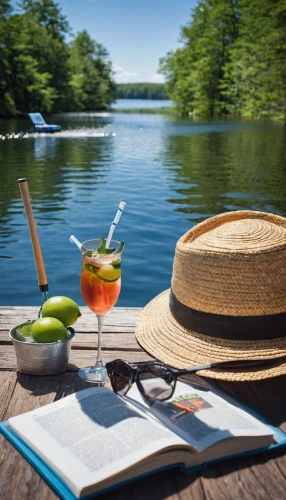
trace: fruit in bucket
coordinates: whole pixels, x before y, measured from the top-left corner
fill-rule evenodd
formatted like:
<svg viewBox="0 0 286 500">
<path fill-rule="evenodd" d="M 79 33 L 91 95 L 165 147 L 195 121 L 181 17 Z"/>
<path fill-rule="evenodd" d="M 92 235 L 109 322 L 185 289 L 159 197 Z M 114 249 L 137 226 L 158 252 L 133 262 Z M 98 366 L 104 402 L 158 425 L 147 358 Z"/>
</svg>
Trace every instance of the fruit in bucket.
<svg viewBox="0 0 286 500">
<path fill-rule="evenodd" d="M 62 322 L 57 319 L 53 317 L 47 317 L 43 318 L 40 318 L 32 324 L 32 336 L 34 341 L 38 343 L 47 343 L 59 341 L 66 339 L 68 335 L 67 329 Z"/>
<path fill-rule="evenodd" d="M 66 327 L 74 324 L 81 315 L 79 308 L 75 301 L 67 297 L 63 296 L 55 296 L 50 298 L 43 304 L 42 309 L 42 318 L 49 317 L 55 318 L 62 322 L 64 325 Z"/>
<path fill-rule="evenodd" d="M 70 336 L 71 332 L 68 326 L 74 324 L 81 315 L 79 308 L 75 301 L 67 297 L 61 296 L 54 296 L 47 300 L 42 307 L 42 317 L 34 321 L 29 321 L 16 327 L 14 335 L 15 340 L 31 343 L 47 343 L 58 342 L 64 340 Z"/>
</svg>

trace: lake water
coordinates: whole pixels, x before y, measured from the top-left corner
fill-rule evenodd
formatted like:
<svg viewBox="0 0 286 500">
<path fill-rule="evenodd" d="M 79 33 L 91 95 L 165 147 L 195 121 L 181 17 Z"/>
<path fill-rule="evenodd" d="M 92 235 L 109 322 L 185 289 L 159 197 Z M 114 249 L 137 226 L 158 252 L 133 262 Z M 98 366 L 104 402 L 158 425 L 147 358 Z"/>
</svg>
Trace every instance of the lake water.
<svg viewBox="0 0 286 500">
<path fill-rule="evenodd" d="M 126 245 L 123 257 L 122 290 L 117 306 L 143 306 L 155 296 L 170 286 L 175 245 L 179 237 L 200 221 L 226 211 L 241 209 L 261 210 L 286 216 L 286 152 L 285 129 L 282 125 L 250 121 L 216 120 L 181 120 L 164 115 L 163 114 L 86 113 L 54 116 L 47 122 L 61 124 L 62 132 L 51 135 L 17 135 L 21 131 L 26 132 L 30 126 L 29 120 L 0 120 L 0 158 L 1 166 L 0 191 L 0 305 L 38 305 L 42 300 L 38 286 L 30 239 L 17 180 L 22 177 L 27 178 L 50 290 L 49 295 L 67 295 L 83 305 L 79 290 L 81 260 L 79 250 L 68 241 L 72 233 L 81 241 L 107 234 L 121 200 L 126 201 L 127 205 L 114 235 L 119 240 L 125 240 Z"/>
</svg>

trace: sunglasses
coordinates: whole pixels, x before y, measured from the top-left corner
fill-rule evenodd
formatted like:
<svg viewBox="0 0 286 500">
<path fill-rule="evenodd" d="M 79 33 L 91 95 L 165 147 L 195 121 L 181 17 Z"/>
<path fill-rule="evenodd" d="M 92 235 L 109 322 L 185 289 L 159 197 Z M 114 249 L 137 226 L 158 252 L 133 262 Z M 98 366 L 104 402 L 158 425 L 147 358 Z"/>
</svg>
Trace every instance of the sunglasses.
<svg viewBox="0 0 286 500">
<path fill-rule="evenodd" d="M 160 401 L 164 401 L 172 397 L 175 390 L 177 378 L 182 376 L 195 373 L 201 370 L 215 369 L 219 371 L 233 371 L 238 372 L 257 371 L 281 364 L 286 361 L 286 355 L 274 358 L 250 360 L 238 360 L 208 363 L 199 365 L 186 369 L 180 369 L 172 368 L 160 362 L 152 361 L 134 363 L 119 359 L 106 363 L 107 372 L 114 392 L 123 396 L 127 394 L 133 383 L 136 383 L 138 389 L 143 396 L 149 400 Z"/>
</svg>

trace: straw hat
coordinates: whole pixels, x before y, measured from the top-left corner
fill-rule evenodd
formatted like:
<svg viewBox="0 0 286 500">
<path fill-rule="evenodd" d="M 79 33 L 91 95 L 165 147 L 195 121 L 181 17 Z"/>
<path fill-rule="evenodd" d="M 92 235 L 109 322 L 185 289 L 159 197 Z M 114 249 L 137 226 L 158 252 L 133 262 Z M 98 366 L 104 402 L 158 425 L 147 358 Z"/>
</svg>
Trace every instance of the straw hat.
<svg viewBox="0 0 286 500">
<path fill-rule="evenodd" d="M 150 354 L 166 364 L 179 368 L 183 368 L 206 362 L 240 359 L 261 359 L 281 356 L 286 354 L 286 219 L 277 215 L 255 211 L 237 211 L 226 213 L 210 218 L 194 227 L 178 240 L 174 260 L 171 288 L 154 298 L 143 310 L 138 319 L 136 327 L 136 338 L 140 345 Z M 273 368 L 249 373 L 236 373 L 207 370 L 201 371 L 201 375 L 213 378 L 235 381 L 264 379 L 286 373 L 286 363 Z"/>
</svg>

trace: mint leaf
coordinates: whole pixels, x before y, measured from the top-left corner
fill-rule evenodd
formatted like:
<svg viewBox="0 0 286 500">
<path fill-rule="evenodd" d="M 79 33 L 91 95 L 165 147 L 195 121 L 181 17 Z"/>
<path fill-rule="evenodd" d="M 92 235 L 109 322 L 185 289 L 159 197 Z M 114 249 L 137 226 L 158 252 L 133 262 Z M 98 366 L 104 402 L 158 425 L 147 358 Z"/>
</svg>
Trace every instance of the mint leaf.
<svg viewBox="0 0 286 500">
<path fill-rule="evenodd" d="M 93 250 L 87 251 L 84 255 L 92 257 L 94 253 L 96 253 L 100 255 L 106 255 L 114 253 L 118 253 L 117 254 L 122 252 L 125 244 L 124 241 L 121 242 L 117 250 L 115 252 L 115 248 L 106 248 L 106 241 L 101 235 L 99 241 L 99 246 Z"/>
<path fill-rule="evenodd" d="M 100 240 L 98 248 L 96 249 L 97 253 L 101 254 L 105 254 L 106 252 L 106 248 L 105 250 L 106 244 L 106 243 L 105 239 L 101 236 L 100 235 Z"/>
<path fill-rule="evenodd" d="M 121 268 L 121 264 L 119 260 L 114 260 L 111 262 L 111 266 L 112 265 L 114 269 L 119 269 Z"/>
<path fill-rule="evenodd" d="M 121 253 L 123 251 L 125 244 L 125 242 L 123 241 L 121 241 L 119 246 L 117 250 L 116 249 L 115 254 Z"/>
<path fill-rule="evenodd" d="M 114 253 L 115 249 L 113 248 L 106 248 L 106 241 L 101 235 L 100 237 L 100 242 L 98 247 L 95 251 L 99 254 L 109 254 Z"/>
</svg>

